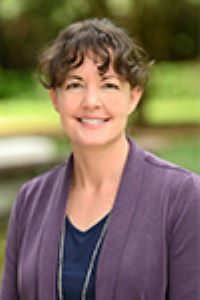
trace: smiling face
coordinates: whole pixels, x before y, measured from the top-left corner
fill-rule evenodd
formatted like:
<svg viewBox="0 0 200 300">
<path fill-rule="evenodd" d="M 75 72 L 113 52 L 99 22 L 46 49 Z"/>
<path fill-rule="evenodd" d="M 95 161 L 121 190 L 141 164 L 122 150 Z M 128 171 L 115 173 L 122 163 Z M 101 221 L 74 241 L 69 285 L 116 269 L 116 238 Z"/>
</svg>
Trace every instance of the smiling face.
<svg viewBox="0 0 200 300">
<path fill-rule="evenodd" d="M 72 146 L 105 146 L 111 143 L 124 139 L 125 135 L 125 129 L 128 116 L 136 107 L 140 99 L 142 92 L 140 87 L 131 88 L 129 83 L 120 79 L 111 66 L 104 75 L 100 75 L 98 68 L 98 63 L 95 63 L 91 57 L 86 56 L 82 64 L 68 73 L 65 81 L 60 88 L 50 90 L 50 94 L 54 107 L 60 115 L 61 121 L 65 132 L 71 141 Z"/>
</svg>

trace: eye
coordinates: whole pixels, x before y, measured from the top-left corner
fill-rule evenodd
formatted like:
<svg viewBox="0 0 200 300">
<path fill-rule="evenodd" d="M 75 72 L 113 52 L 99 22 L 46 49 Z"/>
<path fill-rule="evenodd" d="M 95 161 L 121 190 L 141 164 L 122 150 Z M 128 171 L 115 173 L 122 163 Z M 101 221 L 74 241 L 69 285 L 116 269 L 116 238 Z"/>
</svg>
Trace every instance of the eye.
<svg viewBox="0 0 200 300">
<path fill-rule="evenodd" d="M 107 82 L 103 84 L 103 87 L 108 89 L 112 89 L 119 90 L 120 89 L 118 84 L 110 82 Z"/>
<path fill-rule="evenodd" d="M 65 89 L 68 90 L 82 88 L 82 84 L 78 82 L 70 82 L 72 83 L 68 83 L 65 85 Z"/>
</svg>

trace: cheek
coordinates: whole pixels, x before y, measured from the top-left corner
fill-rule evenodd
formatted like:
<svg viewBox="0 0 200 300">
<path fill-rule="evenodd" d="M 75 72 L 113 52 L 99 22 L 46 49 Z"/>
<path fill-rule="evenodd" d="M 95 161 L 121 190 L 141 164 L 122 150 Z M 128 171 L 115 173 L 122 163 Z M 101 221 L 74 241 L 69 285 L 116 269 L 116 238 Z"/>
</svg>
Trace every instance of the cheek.
<svg viewBox="0 0 200 300">
<path fill-rule="evenodd" d="M 68 99 L 63 99 L 65 100 L 61 100 L 60 105 L 60 114 L 63 116 L 69 116 L 75 112 L 76 110 L 75 104 L 74 101 L 68 101 Z"/>
<path fill-rule="evenodd" d="M 121 103 L 121 105 L 117 105 L 116 103 L 115 107 L 116 115 L 118 115 L 122 118 L 125 118 L 129 116 L 127 115 L 129 115 L 131 111 L 131 107 L 128 103 L 124 102 L 125 103 Z"/>
<path fill-rule="evenodd" d="M 104 102 L 107 107 L 108 110 L 115 115 L 125 115 L 128 111 L 130 107 L 130 103 L 127 98 L 122 95 L 117 95 L 119 96 L 114 95 L 110 95 L 109 99 L 105 99 L 105 101 Z"/>
</svg>

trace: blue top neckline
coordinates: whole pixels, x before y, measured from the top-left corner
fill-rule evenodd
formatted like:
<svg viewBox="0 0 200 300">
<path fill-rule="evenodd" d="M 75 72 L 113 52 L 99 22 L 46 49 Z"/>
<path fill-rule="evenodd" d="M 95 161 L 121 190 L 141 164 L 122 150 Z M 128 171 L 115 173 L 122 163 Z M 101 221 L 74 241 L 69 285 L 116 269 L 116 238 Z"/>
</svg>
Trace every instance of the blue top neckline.
<svg viewBox="0 0 200 300">
<path fill-rule="evenodd" d="M 109 215 L 109 213 L 108 213 L 104 216 L 98 221 L 93 225 L 88 228 L 89 229 L 83 230 L 82 230 L 77 227 L 72 223 L 68 216 L 66 216 L 66 225 L 68 228 L 69 231 L 70 229 L 70 228 L 76 232 L 78 234 L 82 235 L 86 235 L 90 233 L 92 233 L 90 232 L 97 229 L 97 227 L 101 227 L 101 226 L 103 222 L 104 224 L 105 218 L 106 220 Z"/>
</svg>

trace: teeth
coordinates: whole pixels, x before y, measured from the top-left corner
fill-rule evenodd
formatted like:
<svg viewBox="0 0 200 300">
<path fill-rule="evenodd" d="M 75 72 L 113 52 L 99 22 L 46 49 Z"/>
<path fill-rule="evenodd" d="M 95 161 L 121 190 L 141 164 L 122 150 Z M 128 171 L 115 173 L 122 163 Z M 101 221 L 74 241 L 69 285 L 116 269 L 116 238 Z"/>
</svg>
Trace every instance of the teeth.
<svg viewBox="0 0 200 300">
<path fill-rule="evenodd" d="M 94 125 L 101 124 L 106 121 L 102 119 L 80 119 L 81 122 L 85 124 L 89 124 Z"/>
</svg>

